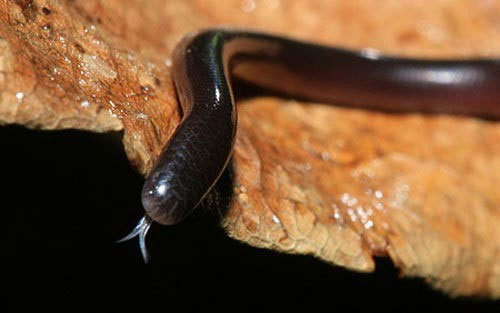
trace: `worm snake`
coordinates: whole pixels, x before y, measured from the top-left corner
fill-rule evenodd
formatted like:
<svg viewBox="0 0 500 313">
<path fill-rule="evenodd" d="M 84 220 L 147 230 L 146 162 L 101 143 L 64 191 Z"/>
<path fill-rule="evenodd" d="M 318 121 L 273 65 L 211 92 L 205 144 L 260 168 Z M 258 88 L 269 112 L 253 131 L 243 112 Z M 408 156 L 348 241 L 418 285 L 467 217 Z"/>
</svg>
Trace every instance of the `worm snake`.
<svg viewBox="0 0 500 313">
<path fill-rule="evenodd" d="M 142 254 L 147 262 L 149 257 L 145 246 L 145 237 L 152 221 L 167 225 L 177 224 L 193 211 L 211 189 L 227 165 L 231 155 L 237 127 L 237 114 L 231 83 L 232 75 L 244 81 L 292 96 L 326 103 L 389 112 L 413 112 L 466 115 L 495 120 L 500 118 L 500 60 L 491 59 L 439 60 L 410 59 L 385 56 L 375 53 L 349 51 L 261 33 L 223 29 L 201 31 L 188 35 L 174 49 L 172 74 L 183 114 L 181 122 L 161 153 L 145 181 L 142 193 L 142 203 L 146 213 L 134 230 L 121 241 L 139 236 Z"/>
</svg>

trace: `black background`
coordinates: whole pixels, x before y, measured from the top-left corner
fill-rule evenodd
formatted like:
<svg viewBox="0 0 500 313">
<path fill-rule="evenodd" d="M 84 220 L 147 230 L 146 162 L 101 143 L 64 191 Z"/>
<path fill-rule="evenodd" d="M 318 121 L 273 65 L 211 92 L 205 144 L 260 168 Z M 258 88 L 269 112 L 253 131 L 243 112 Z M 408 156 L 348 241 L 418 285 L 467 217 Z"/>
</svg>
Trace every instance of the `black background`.
<svg viewBox="0 0 500 313">
<path fill-rule="evenodd" d="M 217 214 L 200 211 L 179 225 L 170 227 L 154 226 L 148 236 L 148 244 L 153 260 L 150 265 L 143 265 L 136 241 L 119 244 L 113 242 L 129 232 L 141 216 L 140 191 L 143 179 L 129 166 L 120 142 L 120 134 L 95 134 L 73 131 L 49 132 L 33 131 L 14 126 L 0 128 L 0 160 L 3 185 L 0 200 L 2 210 L 7 213 L 3 220 L 7 225 L 8 245 L 4 249 L 7 262 L 8 303 L 11 312 L 22 311 L 30 306 L 39 309 L 61 309 L 67 312 L 84 311 L 135 312 L 222 311 L 256 311 L 306 309 L 310 311 L 353 312 L 364 310 L 388 312 L 435 312 L 439 311 L 500 312 L 500 303 L 482 300 L 452 299 L 431 289 L 420 279 L 398 279 L 398 272 L 387 259 L 377 259 L 377 271 L 372 274 L 359 274 L 326 264 L 310 256 L 287 255 L 248 246 L 227 237 L 217 223 Z"/>
</svg>

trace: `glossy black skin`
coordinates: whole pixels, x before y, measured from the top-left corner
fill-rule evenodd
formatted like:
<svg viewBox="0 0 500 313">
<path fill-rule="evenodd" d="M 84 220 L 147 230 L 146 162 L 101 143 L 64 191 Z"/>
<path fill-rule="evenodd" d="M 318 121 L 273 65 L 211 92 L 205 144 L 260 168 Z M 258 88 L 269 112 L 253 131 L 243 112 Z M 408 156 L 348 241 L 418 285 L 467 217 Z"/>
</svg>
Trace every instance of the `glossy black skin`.
<svg viewBox="0 0 500 313">
<path fill-rule="evenodd" d="M 173 76 L 183 112 L 183 119 L 156 162 L 144 185 L 142 199 L 147 215 L 157 222 L 166 225 L 178 223 L 193 211 L 218 179 L 228 163 L 233 147 L 237 124 L 237 113 L 231 87 L 230 75 L 234 75 L 251 83 L 294 96 L 339 105 L 392 112 L 415 112 L 469 115 L 489 119 L 500 119 L 500 61 L 491 59 L 451 60 L 420 60 L 371 55 L 317 45 L 276 36 L 233 30 L 209 30 L 187 36 L 175 49 L 173 61 Z"/>
</svg>

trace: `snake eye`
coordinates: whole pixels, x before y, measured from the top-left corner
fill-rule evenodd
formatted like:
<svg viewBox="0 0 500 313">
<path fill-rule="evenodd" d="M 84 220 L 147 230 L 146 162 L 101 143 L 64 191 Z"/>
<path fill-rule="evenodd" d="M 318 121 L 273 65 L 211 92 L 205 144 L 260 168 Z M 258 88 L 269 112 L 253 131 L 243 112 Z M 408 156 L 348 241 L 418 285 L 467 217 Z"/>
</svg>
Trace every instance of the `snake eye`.
<svg viewBox="0 0 500 313">
<path fill-rule="evenodd" d="M 165 224 L 166 215 L 166 211 L 163 209 L 165 205 L 167 194 L 168 189 L 166 183 L 153 183 L 152 180 L 147 180 L 143 187 L 142 194 L 142 203 L 143 207 L 147 214 L 154 220 L 162 224 Z"/>
</svg>

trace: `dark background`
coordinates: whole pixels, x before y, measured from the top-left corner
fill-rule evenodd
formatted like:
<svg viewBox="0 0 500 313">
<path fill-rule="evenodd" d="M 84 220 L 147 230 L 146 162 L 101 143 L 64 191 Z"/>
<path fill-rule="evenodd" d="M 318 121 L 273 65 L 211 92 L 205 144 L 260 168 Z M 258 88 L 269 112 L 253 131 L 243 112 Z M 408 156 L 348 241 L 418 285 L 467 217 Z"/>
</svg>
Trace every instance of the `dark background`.
<svg viewBox="0 0 500 313">
<path fill-rule="evenodd" d="M 387 259 L 377 259 L 377 271 L 372 274 L 359 274 L 326 264 L 310 256 L 287 255 L 248 246 L 227 237 L 217 223 L 217 214 L 201 210 L 180 225 L 169 227 L 153 226 L 148 237 L 148 245 L 153 259 L 151 265 L 144 265 L 136 241 L 119 244 L 113 242 L 130 231 L 141 216 L 140 193 L 143 179 L 128 164 L 120 142 L 120 134 L 95 134 L 73 131 L 52 132 L 32 131 L 21 127 L 10 126 L 0 128 L 2 179 L 0 206 L 8 215 L 2 220 L 7 224 L 8 242 L 5 252 L 6 264 L 8 305 L 11 313 L 29 308 L 73 311 L 147 312 L 210 311 L 256 311 L 306 309 L 310 311 L 353 312 L 364 310 L 390 312 L 436 312 L 441 311 L 500 312 L 500 303 L 482 300 L 452 299 L 428 287 L 423 281 L 416 279 L 399 279 L 397 271 Z"/>
</svg>

